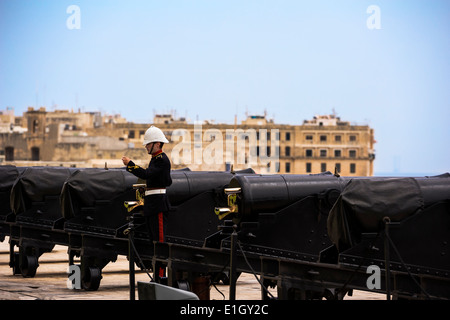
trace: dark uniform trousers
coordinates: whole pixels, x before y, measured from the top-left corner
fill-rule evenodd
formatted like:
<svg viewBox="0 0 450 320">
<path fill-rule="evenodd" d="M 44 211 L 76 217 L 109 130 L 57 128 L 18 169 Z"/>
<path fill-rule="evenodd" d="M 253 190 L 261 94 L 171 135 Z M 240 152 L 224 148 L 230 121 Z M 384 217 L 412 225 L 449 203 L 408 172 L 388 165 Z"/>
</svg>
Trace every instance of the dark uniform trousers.
<svg viewBox="0 0 450 320">
<path fill-rule="evenodd" d="M 165 236 L 167 228 L 168 212 L 160 212 L 155 215 L 145 216 L 145 220 L 147 229 L 149 236 L 150 241 L 165 242 Z M 155 265 L 155 274 L 156 278 L 166 277 L 165 268 L 162 262 L 157 261 Z"/>
</svg>

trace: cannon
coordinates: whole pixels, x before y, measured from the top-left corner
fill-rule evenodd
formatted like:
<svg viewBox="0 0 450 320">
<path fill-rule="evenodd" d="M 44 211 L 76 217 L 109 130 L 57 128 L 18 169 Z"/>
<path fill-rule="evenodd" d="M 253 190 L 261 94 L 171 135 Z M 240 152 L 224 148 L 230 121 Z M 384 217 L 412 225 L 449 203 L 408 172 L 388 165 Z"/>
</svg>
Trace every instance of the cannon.
<svg viewBox="0 0 450 320">
<path fill-rule="evenodd" d="M 227 197 L 228 207 L 216 208 L 216 214 L 224 220 L 232 220 L 234 224 L 239 225 L 239 235 L 242 246 L 251 253 L 284 256 L 312 261 L 317 261 L 320 251 L 331 245 L 326 228 L 328 213 L 338 198 L 349 178 L 338 177 L 328 172 L 323 174 L 313 175 L 248 175 L 234 177 L 224 191 Z"/>
<path fill-rule="evenodd" d="M 5 237 L 10 235 L 10 223 L 15 221 L 15 216 L 11 210 L 10 199 L 10 193 L 16 179 L 25 169 L 24 167 L 18 167 L 11 165 L 2 165 L 0 168 L 0 241 L 4 241 Z"/>
<path fill-rule="evenodd" d="M 68 177 L 63 186 L 60 195 L 60 203 L 62 215 L 64 219 L 64 231 L 68 236 L 68 244 L 69 264 L 73 264 L 75 256 L 80 257 L 81 285 L 86 290 L 97 290 L 102 278 L 101 271 L 110 261 L 116 261 L 118 254 L 126 255 L 128 251 L 128 245 L 123 237 L 117 237 L 119 230 L 123 230 L 128 223 L 125 209 L 123 205 L 124 201 L 134 196 L 133 185 L 137 183 L 137 178 L 122 169 L 86 169 L 75 173 Z"/>
<path fill-rule="evenodd" d="M 10 265 L 13 269 L 13 274 L 21 273 L 25 277 L 33 277 L 36 273 L 38 266 L 38 260 L 41 255 L 52 250 L 56 244 L 68 244 L 67 236 L 64 232 L 62 222 L 63 218 L 60 210 L 59 197 L 62 187 L 65 181 L 76 169 L 59 167 L 27 167 L 15 179 L 10 191 L 10 202 L 11 210 L 14 216 L 10 220 Z M 13 246 L 19 246 L 19 252 L 15 254 Z"/>
<path fill-rule="evenodd" d="M 385 272 L 387 280 L 383 289 L 390 295 L 391 288 L 397 298 L 450 298 L 450 204 L 450 174 L 445 174 L 440 176 L 420 178 L 402 178 L 379 181 L 367 179 L 350 181 L 337 200 L 328 217 L 328 230 L 333 246 L 323 252 L 321 262 L 334 263 L 357 270 L 361 269 L 365 270 L 370 266 L 376 265 Z"/>
</svg>

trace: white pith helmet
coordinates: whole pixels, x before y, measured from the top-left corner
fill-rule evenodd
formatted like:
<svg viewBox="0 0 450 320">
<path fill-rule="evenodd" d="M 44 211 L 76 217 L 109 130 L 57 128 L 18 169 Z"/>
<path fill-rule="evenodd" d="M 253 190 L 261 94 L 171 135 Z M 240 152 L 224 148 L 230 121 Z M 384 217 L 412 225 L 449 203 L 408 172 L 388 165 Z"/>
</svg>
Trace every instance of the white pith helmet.
<svg viewBox="0 0 450 320">
<path fill-rule="evenodd" d="M 148 128 L 146 132 L 145 132 L 143 144 L 144 146 L 150 143 L 154 142 L 158 142 L 169 143 L 164 134 L 160 129 L 154 126 L 150 126 L 152 127 Z"/>
</svg>

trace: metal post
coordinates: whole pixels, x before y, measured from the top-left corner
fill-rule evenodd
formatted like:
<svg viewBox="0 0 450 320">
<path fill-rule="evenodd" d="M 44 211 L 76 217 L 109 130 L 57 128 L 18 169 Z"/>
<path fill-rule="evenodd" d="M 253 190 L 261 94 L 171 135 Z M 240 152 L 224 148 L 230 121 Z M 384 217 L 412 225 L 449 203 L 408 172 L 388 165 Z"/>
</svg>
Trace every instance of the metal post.
<svg viewBox="0 0 450 320">
<path fill-rule="evenodd" d="M 14 271 L 14 267 L 18 265 L 15 260 L 15 255 L 14 250 L 15 244 L 14 240 L 11 240 L 10 238 L 10 260 L 9 265 L 13 270 Z"/>
<path fill-rule="evenodd" d="M 384 217 L 383 220 L 385 224 L 384 248 L 385 260 L 385 273 L 386 293 L 387 297 L 386 295 L 387 300 L 390 300 L 391 293 L 390 286 L 390 251 L 389 234 L 389 227 L 390 221 L 389 217 Z"/>
<path fill-rule="evenodd" d="M 236 251 L 238 236 L 236 230 L 237 226 L 233 224 L 233 231 L 231 237 L 230 269 L 230 285 L 229 300 L 233 301 L 236 300 L 236 284 L 237 280 L 236 267 Z"/>
<path fill-rule="evenodd" d="M 130 293 L 130 300 L 135 300 L 135 283 L 134 254 L 133 246 L 134 236 L 134 227 L 133 214 L 131 214 L 129 218 L 128 237 L 129 242 L 128 246 L 129 256 L 129 271 Z"/>
</svg>

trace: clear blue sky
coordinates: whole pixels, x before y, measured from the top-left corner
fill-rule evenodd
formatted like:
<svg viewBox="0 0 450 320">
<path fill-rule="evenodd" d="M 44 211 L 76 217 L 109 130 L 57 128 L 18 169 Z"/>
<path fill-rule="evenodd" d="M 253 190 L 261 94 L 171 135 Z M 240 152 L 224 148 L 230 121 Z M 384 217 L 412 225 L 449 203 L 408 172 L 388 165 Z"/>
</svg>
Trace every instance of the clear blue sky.
<svg viewBox="0 0 450 320">
<path fill-rule="evenodd" d="M 214 119 L 218 122 L 232 123 L 236 114 L 239 121 L 244 120 L 245 112 L 262 114 L 266 110 L 276 123 L 299 124 L 317 114 L 329 114 L 334 109 L 342 120 L 369 125 L 375 130 L 376 144 L 375 173 L 417 173 L 432 174 L 450 171 L 450 1 L 374 0 L 309 1 L 289 0 L 229 0 L 109 1 L 0 0 L 0 111 L 13 106 L 16 115 L 21 115 L 30 106 L 45 105 L 49 111 L 55 108 L 120 113 L 130 121 L 152 123 L 153 114 L 176 110 L 178 116 L 186 116 L 193 121 Z M 76 17 L 66 9 L 71 5 L 78 5 L 80 29 L 68 29 L 66 20 Z M 377 22 L 381 29 L 368 29 L 367 19 Z M 366 11 L 372 5 L 379 7 L 379 15 Z"/>
</svg>

